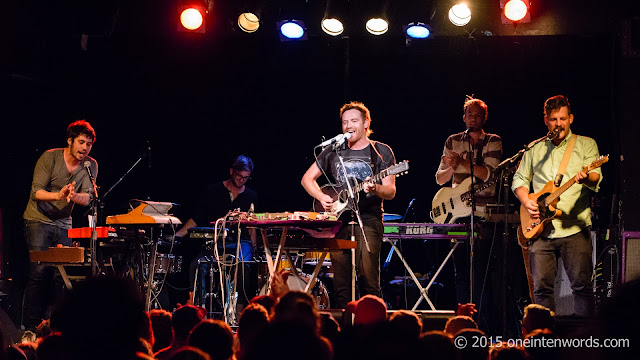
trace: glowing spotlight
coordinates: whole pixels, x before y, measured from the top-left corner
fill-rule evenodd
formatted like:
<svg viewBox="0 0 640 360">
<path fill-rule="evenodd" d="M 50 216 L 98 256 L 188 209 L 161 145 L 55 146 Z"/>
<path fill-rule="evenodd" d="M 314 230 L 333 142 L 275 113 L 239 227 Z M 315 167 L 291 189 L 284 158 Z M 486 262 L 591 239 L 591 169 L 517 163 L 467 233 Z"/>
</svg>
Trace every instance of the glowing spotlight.
<svg viewBox="0 0 640 360">
<path fill-rule="evenodd" d="M 451 7 L 448 14 L 449 19 L 454 25 L 459 26 L 463 26 L 469 23 L 471 18 L 471 11 L 465 3 L 460 3 Z"/>
<path fill-rule="evenodd" d="M 198 9 L 191 7 L 183 10 L 180 16 L 180 21 L 183 27 L 189 30 L 194 31 L 198 29 L 202 26 L 204 19 L 202 13 Z"/>
<path fill-rule="evenodd" d="M 322 20 L 321 27 L 324 32 L 332 36 L 337 36 L 343 33 L 344 31 L 344 26 L 340 20 L 333 18 L 327 18 Z"/>
<path fill-rule="evenodd" d="M 281 21 L 277 23 L 278 27 L 280 31 L 280 37 L 281 41 L 296 40 L 306 40 L 306 34 L 304 24 L 304 22 L 297 20 L 290 20 L 288 21 Z"/>
<path fill-rule="evenodd" d="M 389 24 L 388 23 L 385 19 L 379 18 L 372 18 L 367 21 L 366 26 L 367 31 L 374 35 L 381 35 L 387 32 L 389 28 Z"/>
<path fill-rule="evenodd" d="M 431 33 L 429 27 L 423 23 L 418 22 L 416 23 L 411 23 L 406 26 L 405 32 L 408 37 L 415 39 L 424 39 L 430 36 Z"/>
<path fill-rule="evenodd" d="M 238 20 L 238 25 L 241 30 L 248 33 L 252 33 L 258 30 L 260 23 L 259 17 L 255 14 L 250 12 L 246 12 L 239 15 Z"/>
<path fill-rule="evenodd" d="M 521 0 L 509 0 L 504 6 L 504 14 L 506 18 L 512 21 L 516 22 L 521 20 L 527 15 L 528 9 L 527 5 Z"/>
</svg>

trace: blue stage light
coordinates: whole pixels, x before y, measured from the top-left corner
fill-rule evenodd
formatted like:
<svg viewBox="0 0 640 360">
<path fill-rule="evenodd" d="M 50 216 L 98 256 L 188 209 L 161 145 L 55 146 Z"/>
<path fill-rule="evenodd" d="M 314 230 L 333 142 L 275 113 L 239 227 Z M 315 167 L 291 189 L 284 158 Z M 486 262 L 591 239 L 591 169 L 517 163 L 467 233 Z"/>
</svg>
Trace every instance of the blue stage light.
<svg viewBox="0 0 640 360">
<path fill-rule="evenodd" d="M 280 31 L 282 35 L 289 39 L 299 39 L 303 37 L 305 32 L 303 27 L 298 22 L 294 21 L 287 21 L 280 25 Z"/>
<path fill-rule="evenodd" d="M 430 36 L 430 30 L 425 24 L 419 23 L 415 24 L 409 24 L 406 30 L 406 34 L 410 37 L 416 39 L 424 39 Z"/>
</svg>

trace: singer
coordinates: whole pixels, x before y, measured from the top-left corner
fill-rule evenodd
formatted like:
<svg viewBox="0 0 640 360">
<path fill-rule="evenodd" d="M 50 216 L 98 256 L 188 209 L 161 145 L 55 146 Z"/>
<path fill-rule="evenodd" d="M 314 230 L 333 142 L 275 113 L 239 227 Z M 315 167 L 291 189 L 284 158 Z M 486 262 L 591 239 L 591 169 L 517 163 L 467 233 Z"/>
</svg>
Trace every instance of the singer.
<svg viewBox="0 0 640 360">
<path fill-rule="evenodd" d="M 391 148 L 388 145 L 368 139 L 371 133 L 371 117 L 368 108 L 361 102 L 350 102 L 339 109 L 343 134 L 351 134 L 346 145 L 334 151 L 330 146 L 326 148 L 304 174 L 301 182 L 303 187 L 311 196 L 320 201 L 325 209 L 330 210 L 334 199 L 322 191 L 316 180 L 325 173 L 331 183 L 339 184 L 335 187 L 345 187 L 344 171 L 351 181 L 364 182 L 363 187 L 364 194 L 360 194 L 357 206 L 362 219 L 364 232 L 369 246 L 368 251 L 362 233 L 362 229 L 358 226 L 353 227 L 348 224 L 353 221 L 357 222 L 352 210 L 343 212 L 340 219 L 343 223 L 341 230 L 337 233 L 336 238 L 343 239 L 350 239 L 353 233 L 357 241 L 356 258 L 357 279 L 360 296 L 371 294 L 381 297 L 380 284 L 380 254 L 383 232 L 382 216 L 383 212 L 383 200 L 394 199 L 396 191 L 395 176 L 387 176 L 377 183 L 369 182 L 368 178 L 395 164 L 395 157 Z M 332 265 L 334 270 L 334 282 L 335 308 L 344 308 L 351 299 L 351 251 L 331 252 Z M 344 160 L 344 169 L 343 171 L 339 156 Z"/>
<path fill-rule="evenodd" d="M 573 134 L 570 127 L 574 119 L 569 101 L 565 96 L 558 95 L 547 99 L 544 105 L 544 122 L 550 131 L 560 129 L 558 137 L 538 143 L 525 153 L 518 169 L 513 178 L 512 189 L 532 218 L 539 218 L 540 213 L 537 202 L 528 198 L 530 184 L 532 184 L 534 192 L 539 192 L 546 183 L 555 179 L 564 155 L 565 151 L 575 137 L 575 141 L 565 173 L 560 185 L 572 179 L 571 175 L 575 174 L 576 183 L 563 193 L 556 207 L 562 211 L 562 215 L 552 220 L 542 233 L 529 247 L 529 254 L 534 285 L 534 302 L 555 311 L 554 287 L 557 270 L 557 259 L 561 257 L 570 282 L 574 298 L 574 313 L 579 316 L 592 316 L 594 311 L 594 303 L 591 278 L 593 266 L 592 260 L 590 193 L 587 189 L 597 192 L 602 180 L 602 173 L 600 167 L 586 174 L 581 169 L 599 157 L 598 147 L 594 139 Z"/>
<path fill-rule="evenodd" d="M 91 179 L 83 163 L 87 160 L 93 175 L 97 177 L 98 169 L 97 162 L 89 154 L 97 136 L 93 128 L 86 120 L 79 120 L 68 125 L 66 135 L 67 147 L 48 150 L 41 155 L 35 166 L 29 200 L 23 215 L 25 223 L 25 237 L 29 250 L 46 250 L 57 245 L 71 246 L 71 242 L 66 232 L 72 225 L 71 213 L 75 204 L 87 206 L 92 198 L 94 191 Z M 49 302 L 62 294 L 64 284 L 59 274 L 53 267 L 31 263 L 23 300 L 23 324 L 26 330 L 22 338 L 27 341 L 35 341 L 35 330 L 47 313 L 46 307 L 54 304 Z M 55 274 L 55 293 L 49 294 L 51 280 Z"/>
<path fill-rule="evenodd" d="M 501 139 L 499 135 L 484 132 L 484 128 L 488 115 L 488 106 L 482 100 L 467 96 L 463 106 L 463 120 L 467 130 L 451 135 L 447 138 L 436 175 L 436 181 L 440 186 L 450 181 L 454 189 L 470 176 L 470 167 L 473 160 L 474 183 L 479 184 L 489 180 L 493 173 L 493 169 L 499 164 L 503 153 Z M 455 276 L 456 298 L 458 303 L 464 304 L 470 301 L 479 305 L 479 295 L 483 293 L 482 305 L 478 307 L 483 310 L 479 317 L 478 322 L 481 329 L 488 333 L 493 333 L 492 324 L 496 322 L 487 318 L 490 292 L 486 289 L 482 293 L 482 288 L 485 272 L 489 259 L 489 252 L 493 235 L 490 227 L 482 227 L 481 238 L 475 243 L 474 256 L 474 280 L 473 289 L 474 299 L 470 299 L 470 281 L 469 267 L 470 263 L 469 246 L 459 246 L 453 254 Z M 476 204 L 476 219 L 484 218 L 487 203 L 493 202 L 495 191 L 495 185 L 475 194 Z M 470 223 L 470 217 L 458 218 L 457 223 Z M 468 152 L 470 142 L 473 153 Z M 487 286 L 493 286 L 493 282 L 486 282 Z"/>
</svg>

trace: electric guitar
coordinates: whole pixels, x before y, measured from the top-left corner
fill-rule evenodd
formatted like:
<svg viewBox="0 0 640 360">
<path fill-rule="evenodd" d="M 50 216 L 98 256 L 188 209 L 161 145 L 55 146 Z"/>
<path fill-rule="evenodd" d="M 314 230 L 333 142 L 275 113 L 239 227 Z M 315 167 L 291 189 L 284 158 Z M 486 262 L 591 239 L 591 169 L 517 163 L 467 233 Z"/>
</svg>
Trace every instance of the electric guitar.
<svg viewBox="0 0 640 360">
<path fill-rule="evenodd" d="M 575 182 L 575 176 L 566 183 L 553 191 L 553 181 L 547 182 L 541 191 L 537 193 L 531 193 L 527 196 L 538 203 L 540 215 L 538 219 L 531 218 L 527 209 L 522 204 L 520 210 L 520 217 L 523 236 L 530 241 L 538 237 L 543 230 L 545 225 L 551 220 L 559 216 L 563 212 L 556 208 L 560 195 L 572 186 Z M 587 173 L 599 167 L 610 159 L 608 155 L 602 155 L 587 166 L 583 168 L 583 172 Z"/>
<path fill-rule="evenodd" d="M 347 208 L 349 197 L 349 192 L 346 184 L 342 184 L 338 185 L 334 184 L 327 184 L 321 187 L 323 193 L 331 196 L 334 200 L 332 207 L 328 212 L 334 213 L 339 217 Z M 370 178 L 369 182 L 376 182 L 390 175 L 400 176 L 408 172 L 409 165 L 407 160 L 405 160 L 384 170 Z M 364 187 L 364 181 L 356 184 L 352 185 L 352 189 L 358 202 L 358 194 Z M 327 211 L 318 200 L 314 199 L 313 205 L 314 211 L 321 212 Z"/>
<path fill-rule="evenodd" d="M 452 223 L 457 219 L 463 217 L 470 216 L 472 212 L 471 199 L 471 177 L 469 176 L 455 188 L 447 187 L 443 187 L 437 192 L 432 201 L 432 208 L 430 212 L 430 217 L 434 222 L 439 224 Z M 476 193 L 484 190 L 495 184 L 500 178 L 493 176 L 485 182 L 475 186 Z"/>
</svg>

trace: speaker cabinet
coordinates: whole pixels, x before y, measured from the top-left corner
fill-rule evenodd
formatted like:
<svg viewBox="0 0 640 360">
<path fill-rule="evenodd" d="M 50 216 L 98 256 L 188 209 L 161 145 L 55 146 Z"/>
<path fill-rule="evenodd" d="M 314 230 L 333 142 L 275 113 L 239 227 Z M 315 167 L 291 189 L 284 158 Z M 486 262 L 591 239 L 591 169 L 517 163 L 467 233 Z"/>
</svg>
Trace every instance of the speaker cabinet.
<svg viewBox="0 0 640 360">
<path fill-rule="evenodd" d="M 625 283 L 640 278 L 640 232 L 623 232 L 622 241 L 622 282 Z"/>
</svg>

